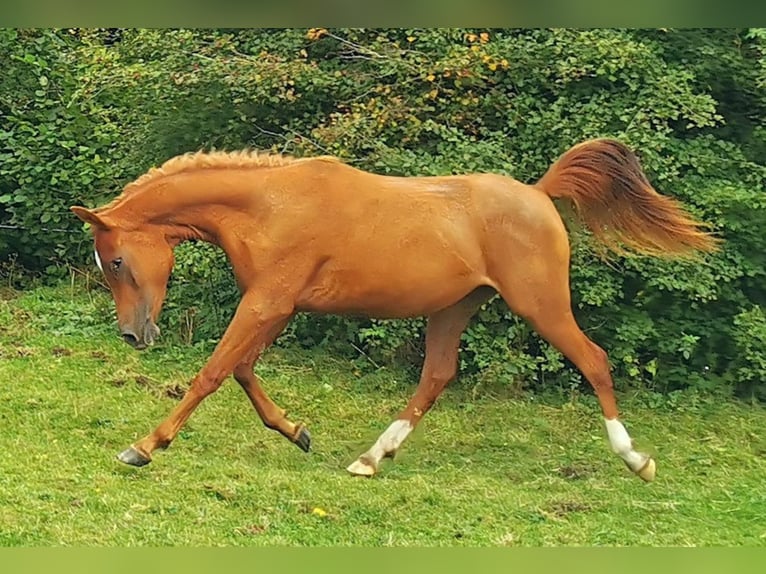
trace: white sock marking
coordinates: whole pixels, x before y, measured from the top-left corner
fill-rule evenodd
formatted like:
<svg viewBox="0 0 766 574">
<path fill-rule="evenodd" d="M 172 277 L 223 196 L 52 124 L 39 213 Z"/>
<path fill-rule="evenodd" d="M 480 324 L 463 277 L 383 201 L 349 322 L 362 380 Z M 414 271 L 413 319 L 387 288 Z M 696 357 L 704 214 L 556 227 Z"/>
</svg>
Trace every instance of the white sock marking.
<svg viewBox="0 0 766 574">
<path fill-rule="evenodd" d="M 367 451 L 366 456 L 372 460 L 376 466 L 385 455 L 396 451 L 401 445 L 410 433 L 413 427 L 408 420 L 399 419 L 393 422 L 380 436 L 372 447 Z"/>
<path fill-rule="evenodd" d="M 641 469 L 646 463 L 647 457 L 636 452 L 633 448 L 632 441 L 623 424 L 617 419 L 605 419 L 605 423 L 607 430 L 612 450 L 624 460 L 632 470 L 637 471 Z"/>
</svg>

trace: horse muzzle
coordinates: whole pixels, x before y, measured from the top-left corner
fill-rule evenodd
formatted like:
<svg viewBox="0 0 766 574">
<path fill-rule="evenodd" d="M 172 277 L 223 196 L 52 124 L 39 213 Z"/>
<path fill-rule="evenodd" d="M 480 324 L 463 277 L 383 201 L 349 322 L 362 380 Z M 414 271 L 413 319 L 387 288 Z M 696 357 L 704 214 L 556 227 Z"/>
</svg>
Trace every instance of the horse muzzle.
<svg viewBox="0 0 766 574">
<path fill-rule="evenodd" d="M 143 329 L 138 330 L 140 334 L 137 334 L 135 329 L 126 328 L 121 330 L 121 335 L 124 341 L 136 350 L 142 350 L 149 346 L 153 345 L 154 341 L 160 335 L 160 330 L 158 326 L 150 320 L 147 320 L 144 325 Z"/>
</svg>

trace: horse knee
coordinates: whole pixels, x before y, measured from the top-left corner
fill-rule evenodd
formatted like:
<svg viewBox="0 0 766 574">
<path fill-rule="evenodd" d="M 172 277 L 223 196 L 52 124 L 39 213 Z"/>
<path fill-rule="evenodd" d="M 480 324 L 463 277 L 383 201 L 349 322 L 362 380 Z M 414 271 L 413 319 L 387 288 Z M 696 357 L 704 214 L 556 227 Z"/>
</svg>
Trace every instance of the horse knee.
<svg viewBox="0 0 766 574">
<path fill-rule="evenodd" d="M 203 398 L 215 392 L 220 386 L 222 382 L 222 378 L 208 376 L 200 373 L 192 382 L 190 390 L 191 390 Z"/>
<path fill-rule="evenodd" d="M 248 364 L 240 364 L 234 369 L 232 374 L 235 380 L 240 384 L 245 384 L 249 382 L 253 375 L 252 365 Z"/>
</svg>

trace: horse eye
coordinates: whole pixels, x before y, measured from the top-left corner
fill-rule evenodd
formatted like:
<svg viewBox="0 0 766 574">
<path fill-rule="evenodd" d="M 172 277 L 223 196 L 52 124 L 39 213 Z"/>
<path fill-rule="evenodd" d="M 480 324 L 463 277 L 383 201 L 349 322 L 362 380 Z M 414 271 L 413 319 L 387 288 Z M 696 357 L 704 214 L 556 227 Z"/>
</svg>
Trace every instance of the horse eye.
<svg viewBox="0 0 766 574">
<path fill-rule="evenodd" d="M 122 263 L 122 259 L 121 258 L 117 258 L 112 261 L 110 265 L 111 266 L 111 270 L 116 273 L 119 269 Z"/>
</svg>

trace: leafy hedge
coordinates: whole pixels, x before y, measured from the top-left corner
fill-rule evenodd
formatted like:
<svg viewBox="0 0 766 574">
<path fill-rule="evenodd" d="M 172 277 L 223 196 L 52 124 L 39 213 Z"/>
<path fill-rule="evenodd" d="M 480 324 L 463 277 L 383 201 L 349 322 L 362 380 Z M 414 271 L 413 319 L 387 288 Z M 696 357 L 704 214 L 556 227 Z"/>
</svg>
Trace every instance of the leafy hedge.
<svg viewBox="0 0 766 574">
<path fill-rule="evenodd" d="M 766 396 L 766 288 L 766 127 L 766 35 L 763 30 L 321 30 L 97 30 L 0 31 L 0 55 L 8 66 L 0 80 L 0 219 L 23 230 L 0 234 L 0 250 L 16 252 L 27 265 L 56 273 L 56 263 L 88 261 L 90 245 L 79 224 L 66 210 L 71 203 L 99 204 L 119 192 L 122 185 L 175 154 L 202 148 L 236 149 L 248 146 L 299 155 L 332 153 L 359 167 L 379 173 L 417 175 L 488 171 L 510 174 L 523 181 L 535 180 L 562 151 L 585 138 L 614 136 L 633 146 L 658 190 L 678 198 L 726 239 L 724 250 L 700 264 L 664 262 L 645 258 L 620 258 L 606 266 L 594 257 L 586 237 L 573 229 L 572 291 L 578 320 L 590 336 L 610 352 L 618 385 L 647 387 L 665 392 L 686 387 Z M 497 300 L 486 305 L 464 336 L 460 370 L 524 387 L 547 384 L 569 387 L 582 384 L 578 373 Z M 223 255 L 209 246 L 182 245 L 163 321 L 168 331 L 189 342 L 218 338 L 238 298 Z M 336 352 L 364 353 L 370 363 L 413 359 L 422 354 L 422 321 L 383 321 L 299 316 L 281 339 L 285 344 L 324 345 Z"/>
</svg>

